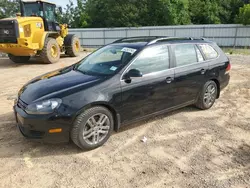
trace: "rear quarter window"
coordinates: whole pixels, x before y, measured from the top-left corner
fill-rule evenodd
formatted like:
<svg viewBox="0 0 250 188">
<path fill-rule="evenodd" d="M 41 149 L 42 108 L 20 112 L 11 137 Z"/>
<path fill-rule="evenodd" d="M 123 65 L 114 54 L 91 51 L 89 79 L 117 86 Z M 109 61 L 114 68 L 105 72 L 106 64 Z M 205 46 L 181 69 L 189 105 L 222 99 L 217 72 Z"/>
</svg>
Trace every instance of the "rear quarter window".
<svg viewBox="0 0 250 188">
<path fill-rule="evenodd" d="M 211 46 L 207 44 L 199 44 L 199 46 L 203 52 L 206 57 L 206 58 L 210 60 L 210 59 L 214 59 L 218 57 L 218 52 Z"/>
</svg>

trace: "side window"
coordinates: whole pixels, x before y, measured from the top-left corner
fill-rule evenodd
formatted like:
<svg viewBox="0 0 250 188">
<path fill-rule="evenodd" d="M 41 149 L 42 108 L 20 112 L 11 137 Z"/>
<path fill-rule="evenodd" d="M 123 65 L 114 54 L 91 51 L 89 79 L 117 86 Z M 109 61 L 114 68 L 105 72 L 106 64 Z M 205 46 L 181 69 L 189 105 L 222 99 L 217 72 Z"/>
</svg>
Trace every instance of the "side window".
<svg viewBox="0 0 250 188">
<path fill-rule="evenodd" d="M 204 61 L 204 59 L 200 51 L 197 46 L 195 46 L 198 60 L 198 62 L 200 62 Z"/>
<path fill-rule="evenodd" d="M 137 69 L 141 71 L 143 75 L 144 74 L 147 74 L 164 70 L 169 69 L 169 55 L 168 46 L 164 45 L 166 46 L 156 46 L 148 48 L 147 48 L 144 50 L 142 52 L 139 56 L 133 63 L 130 67 L 130 69 Z"/>
<path fill-rule="evenodd" d="M 207 44 L 201 44 L 199 45 L 201 49 L 205 55 L 207 59 L 214 59 L 218 57 L 218 54 L 216 50 L 211 46 Z"/>
<path fill-rule="evenodd" d="M 44 3 L 45 11 L 45 16 L 48 21 L 55 21 L 55 9 L 53 5 L 45 4 Z"/>
<path fill-rule="evenodd" d="M 181 66 L 191 64 L 197 62 L 198 62 L 198 60 L 197 55 L 199 56 L 199 54 L 197 54 L 197 51 L 198 50 L 196 46 L 192 44 L 179 44 L 181 45 L 176 45 L 174 48 L 175 55 L 176 59 L 176 66 Z M 201 57 L 199 57 L 200 59 L 201 60 L 202 55 L 200 54 Z"/>
</svg>

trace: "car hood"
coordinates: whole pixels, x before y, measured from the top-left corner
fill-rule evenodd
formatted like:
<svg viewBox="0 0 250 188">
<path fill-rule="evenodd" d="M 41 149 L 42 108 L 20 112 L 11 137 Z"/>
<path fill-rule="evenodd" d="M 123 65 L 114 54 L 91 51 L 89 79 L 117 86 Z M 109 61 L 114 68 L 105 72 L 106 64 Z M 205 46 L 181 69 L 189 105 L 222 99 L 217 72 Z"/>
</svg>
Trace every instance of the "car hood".
<svg viewBox="0 0 250 188">
<path fill-rule="evenodd" d="M 57 97 L 61 94 L 66 92 L 71 93 L 76 92 L 76 90 L 83 89 L 101 80 L 102 80 L 102 78 L 98 76 L 93 76 L 84 74 L 76 71 L 71 68 L 67 68 L 65 69 L 61 69 L 56 71 L 50 72 L 41 76 L 35 78 L 22 87 L 18 94 L 20 99 L 24 102 L 28 104 L 32 103 L 32 102 L 44 99 L 50 98 Z"/>
</svg>

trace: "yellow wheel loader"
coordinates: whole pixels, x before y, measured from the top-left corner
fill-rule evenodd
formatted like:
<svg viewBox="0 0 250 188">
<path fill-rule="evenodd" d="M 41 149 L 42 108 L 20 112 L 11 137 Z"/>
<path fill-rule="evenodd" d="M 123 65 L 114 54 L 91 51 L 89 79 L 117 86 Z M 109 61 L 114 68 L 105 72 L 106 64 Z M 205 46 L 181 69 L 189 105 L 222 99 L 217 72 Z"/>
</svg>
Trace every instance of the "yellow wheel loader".
<svg viewBox="0 0 250 188">
<path fill-rule="evenodd" d="M 28 61 L 31 56 L 40 56 L 44 63 L 54 63 L 58 61 L 62 52 L 72 57 L 78 56 L 81 48 L 80 41 L 76 36 L 68 33 L 68 28 L 67 24 L 58 24 L 56 21 L 56 12 L 55 14 L 56 5 L 42 0 L 33 0 L 25 1 L 20 1 L 20 7 L 21 13 L 15 18 L 0 19 L 0 52 L 7 53 L 9 57 L 13 62 L 18 63 L 24 63 Z"/>
</svg>

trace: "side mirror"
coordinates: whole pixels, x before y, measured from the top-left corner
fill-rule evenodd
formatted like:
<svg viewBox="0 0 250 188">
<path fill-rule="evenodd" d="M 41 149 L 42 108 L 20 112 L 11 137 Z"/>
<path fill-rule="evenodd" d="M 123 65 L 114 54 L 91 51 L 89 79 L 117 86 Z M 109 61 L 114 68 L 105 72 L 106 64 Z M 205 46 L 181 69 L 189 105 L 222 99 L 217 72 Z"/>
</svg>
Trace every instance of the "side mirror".
<svg viewBox="0 0 250 188">
<path fill-rule="evenodd" d="M 122 77 L 125 79 L 129 79 L 133 77 L 142 77 L 143 76 L 141 72 L 142 71 L 140 71 L 137 69 L 131 69 Z"/>
</svg>

